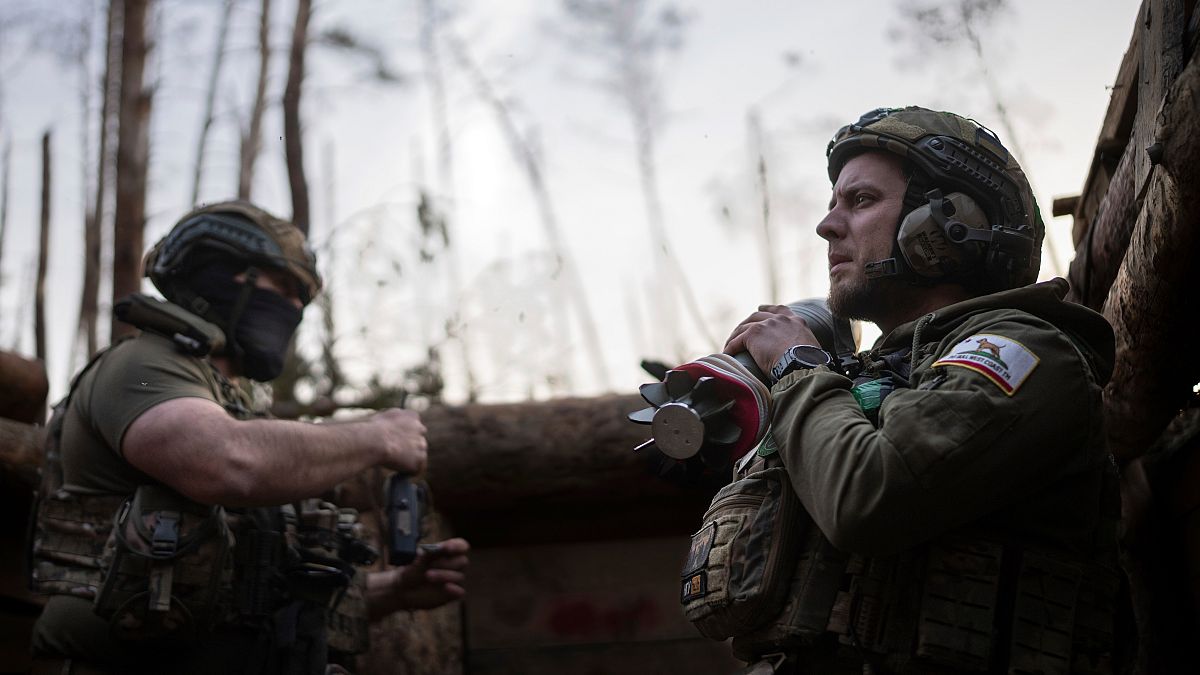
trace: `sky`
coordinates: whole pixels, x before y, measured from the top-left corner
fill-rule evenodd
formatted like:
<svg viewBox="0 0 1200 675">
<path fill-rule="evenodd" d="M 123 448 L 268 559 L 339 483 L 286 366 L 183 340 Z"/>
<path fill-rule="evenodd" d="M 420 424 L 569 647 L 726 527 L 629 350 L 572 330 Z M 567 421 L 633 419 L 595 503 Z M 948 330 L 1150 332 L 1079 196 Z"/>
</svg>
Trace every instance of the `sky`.
<svg viewBox="0 0 1200 675">
<path fill-rule="evenodd" d="M 958 5 L 962 2 L 679 2 L 680 44 L 653 59 L 662 105 L 654 156 L 664 231 L 695 299 L 696 313 L 671 284 L 672 275 L 656 247 L 641 190 L 633 127 L 622 103 L 602 87 L 604 63 L 571 26 L 559 1 L 443 2 L 439 50 L 446 109 L 436 115 L 419 38 L 420 2 L 392 0 L 317 0 L 312 33 L 341 28 L 377 49 L 399 83 L 379 83 L 369 59 L 326 46 L 311 47 L 302 114 L 315 243 L 334 302 L 335 352 L 352 383 L 399 382 L 437 348 L 450 403 L 463 401 L 471 382 L 479 401 L 501 401 L 633 391 L 648 378 L 638 365 L 644 357 L 673 363 L 717 351 L 729 331 L 759 304 L 825 296 L 827 285 L 823 242 L 813 233 L 830 193 L 823 153 L 831 133 L 869 109 L 912 104 L 958 112 L 996 130 L 1026 168 L 1049 228 L 1042 278 L 1064 274 L 1071 255 L 1071 218 L 1050 219 L 1051 200 L 1081 191 L 1120 61 L 1128 44 L 1139 4 L 1130 0 L 1011 0 L 980 31 L 981 61 L 960 32 L 946 45 L 934 26 L 903 19 L 903 8 Z M 10 204 L 0 263 L 0 348 L 32 355 L 32 294 L 39 207 L 41 134 L 52 130 L 54 179 L 49 271 L 51 396 L 61 395 L 83 356 L 72 344 L 82 269 L 82 119 L 95 140 L 96 112 L 81 112 L 79 69 L 53 54 L 71 41 L 62 23 L 94 16 L 91 82 L 97 79 L 102 2 L 0 0 L 0 141 L 11 142 Z M 145 244 L 159 239 L 189 207 L 196 144 L 221 1 L 163 0 L 155 21 L 158 47 L 150 68 L 155 86 Z M 224 200 L 236 191 L 238 125 L 252 100 L 258 1 L 236 2 L 214 125 L 205 154 L 201 201 Z M 272 10 L 272 96 L 254 198 L 285 217 L 290 211 L 279 108 L 294 4 L 275 0 Z M 554 254 L 536 195 L 492 108 L 448 50 L 447 36 L 458 39 L 495 91 L 539 162 L 564 255 Z M 766 278 L 756 149 L 760 144 L 766 170 L 778 295 L 772 298 Z M 423 240 L 414 214 L 422 189 L 448 220 L 451 252 Z M 300 349 L 314 354 L 321 338 L 319 309 L 308 308 Z M 761 144 L 749 132 L 752 115 L 759 120 Z M 1011 126 L 996 114 L 997 99 L 1007 108 Z M 439 143 L 439 119 L 444 119 L 449 143 Z M 649 2 L 652 17 L 666 4 Z"/>
</svg>

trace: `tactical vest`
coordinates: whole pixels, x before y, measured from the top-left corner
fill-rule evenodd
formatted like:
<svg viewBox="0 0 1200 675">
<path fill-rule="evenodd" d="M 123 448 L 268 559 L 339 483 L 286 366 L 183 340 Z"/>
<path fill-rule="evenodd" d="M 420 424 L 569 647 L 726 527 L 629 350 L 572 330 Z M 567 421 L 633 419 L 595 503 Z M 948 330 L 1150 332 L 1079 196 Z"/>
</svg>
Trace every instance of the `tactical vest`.
<svg viewBox="0 0 1200 675">
<path fill-rule="evenodd" d="M 816 525 L 795 496 L 770 436 L 738 467 L 734 482 L 717 493 L 696 534 L 682 572 L 682 602 L 685 614 L 706 637 L 730 641 L 735 656 L 752 664 L 744 671 L 756 675 L 784 671 L 831 675 L 845 673 L 968 673 L 1035 672 L 1057 675 L 1106 675 L 1112 672 L 1113 621 L 1120 578 L 1115 562 L 1115 524 L 1120 512 L 1115 471 L 1105 478 L 1102 536 L 1091 557 L 1054 550 L 970 525 L 893 557 L 869 557 L 837 551 Z M 870 365 L 866 373 L 855 380 L 852 392 L 871 421 L 878 426 L 878 408 L 891 391 L 908 386 L 909 364 L 906 351 Z"/>
<path fill-rule="evenodd" d="M 295 642 L 317 644 L 323 669 L 325 645 L 346 654 L 362 653 L 369 647 L 364 575 L 354 567 L 372 563 L 375 551 L 364 543 L 356 512 L 315 498 L 270 509 L 228 509 L 198 504 L 159 484 L 143 485 L 133 495 L 89 495 L 64 490 L 60 445 L 63 419 L 80 378 L 102 360 L 107 350 L 98 353 L 73 381 L 68 395 L 56 406 L 47 430 L 43 468 L 31 536 L 31 589 L 41 593 L 70 595 L 92 601 L 97 614 L 108 620 L 114 637 L 127 640 L 166 639 L 188 641 L 201 638 L 210 630 L 241 626 L 268 634 L 269 649 L 280 648 L 290 632 Z M 117 315 L 141 329 L 170 337 L 187 357 L 203 358 L 224 339 L 217 328 L 173 305 L 135 295 L 116 307 Z M 239 420 L 255 417 L 236 388 L 216 372 L 218 385 L 212 392 L 218 404 Z M 315 626 L 301 618 L 314 612 L 325 617 Z"/>
</svg>

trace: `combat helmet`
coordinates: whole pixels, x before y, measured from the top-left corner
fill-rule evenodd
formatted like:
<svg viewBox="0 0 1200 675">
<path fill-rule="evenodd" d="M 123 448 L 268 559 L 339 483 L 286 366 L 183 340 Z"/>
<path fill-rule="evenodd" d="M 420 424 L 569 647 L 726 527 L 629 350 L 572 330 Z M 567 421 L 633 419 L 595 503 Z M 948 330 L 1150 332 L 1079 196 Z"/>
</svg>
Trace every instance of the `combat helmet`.
<svg viewBox="0 0 1200 675">
<path fill-rule="evenodd" d="M 839 129 L 827 147 L 828 173 L 833 183 L 849 158 L 866 151 L 885 151 L 904 158 L 909 178 L 892 258 L 867 264 L 868 277 L 899 277 L 916 284 L 956 281 L 985 293 L 1027 285 L 1037 280 L 1045 227 L 1031 188 L 1020 166 L 992 131 L 974 121 L 958 115 L 914 107 L 880 108 L 864 114 L 858 121 Z"/>
<path fill-rule="evenodd" d="M 201 261 L 212 256 L 243 262 L 248 266 L 259 266 L 287 271 L 299 281 L 301 301 L 307 305 L 322 287 L 322 280 L 316 268 L 315 257 L 299 228 L 246 201 L 228 201 L 211 204 L 196 209 L 181 218 L 168 234 L 149 250 L 144 260 L 144 273 L 167 299 L 203 315 L 205 307 L 196 305 L 195 295 L 186 282 L 189 275 Z"/>
</svg>

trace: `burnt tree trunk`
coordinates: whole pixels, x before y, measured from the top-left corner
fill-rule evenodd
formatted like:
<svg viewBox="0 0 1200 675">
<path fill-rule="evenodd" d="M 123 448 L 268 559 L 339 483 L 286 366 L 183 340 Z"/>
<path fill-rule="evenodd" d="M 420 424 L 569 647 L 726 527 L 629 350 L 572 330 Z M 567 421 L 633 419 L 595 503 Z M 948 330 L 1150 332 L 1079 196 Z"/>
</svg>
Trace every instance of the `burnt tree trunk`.
<svg viewBox="0 0 1200 675">
<path fill-rule="evenodd" d="M 297 9 L 290 51 L 289 68 L 283 103 L 286 162 L 293 208 L 292 222 L 307 235 L 310 223 L 308 187 L 303 162 L 303 144 L 300 114 L 301 92 L 304 75 L 308 28 L 311 12 L 311 0 L 298 0 Z"/>
<path fill-rule="evenodd" d="M 38 359 L 45 363 L 47 355 L 46 336 L 45 281 L 47 271 L 51 205 L 51 132 L 45 131 L 42 138 L 42 165 L 41 188 L 40 232 L 34 303 L 35 317 L 35 353 Z"/>
<path fill-rule="evenodd" d="M 240 150 L 238 199 L 251 200 L 255 164 L 261 147 L 262 122 L 266 101 L 266 91 L 270 53 L 269 33 L 270 23 L 270 0 L 262 0 L 258 35 L 259 47 L 259 66 L 254 101 L 247 126 L 242 136 Z"/>
<path fill-rule="evenodd" d="M 145 195 L 149 153 L 149 127 L 152 93 L 144 84 L 144 69 L 150 46 L 147 38 L 146 21 L 152 0 L 124 0 L 123 28 L 116 179 L 116 195 L 113 242 L 113 302 L 139 290 L 141 281 L 141 261 L 145 215 Z M 132 326 L 119 321 L 112 319 L 111 341 L 134 331 Z"/>
</svg>

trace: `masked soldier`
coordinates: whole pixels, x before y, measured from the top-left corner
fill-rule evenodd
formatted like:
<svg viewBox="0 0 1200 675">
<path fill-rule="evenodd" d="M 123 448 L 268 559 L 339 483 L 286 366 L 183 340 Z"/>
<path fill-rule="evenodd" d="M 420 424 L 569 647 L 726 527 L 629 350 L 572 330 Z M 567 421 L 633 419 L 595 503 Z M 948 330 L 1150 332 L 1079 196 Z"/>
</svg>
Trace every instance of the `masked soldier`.
<svg viewBox="0 0 1200 675">
<path fill-rule="evenodd" d="M 724 349 L 729 355 L 747 350 L 771 381 L 774 410 L 770 432 L 752 460 L 757 467 L 781 466 L 803 509 L 791 528 L 797 553 L 772 555 L 772 543 L 752 542 L 731 552 L 760 573 L 775 560 L 789 560 L 781 611 L 750 617 L 732 632 L 734 651 L 758 672 L 841 673 L 1104 673 L 1110 670 L 1113 609 L 1119 581 L 1115 566 L 1116 494 L 1111 462 L 1103 438 L 1101 390 L 1111 373 L 1115 344 L 1111 328 L 1100 315 L 1063 300 L 1068 285 L 1061 278 L 1036 285 L 1044 226 L 1031 189 L 1018 164 L 990 130 L 957 115 L 913 107 L 875 110 L 837 132 L 827 152 L 833 195 L 816 233 L 828 243 L 829 306 L 836 315 L 877 323 L 883 335 L 870 350 L 853 357 L 824 352 L 803 320 L 783 306 L 762 306 L 735 328 Z"/>
<path fill-rule="evenodd" d="M 414 475 L 426 462 L 425 430 L 416 413 L 392 408 L 359 421 L 319 424 L 267 419 L 254 412 L 238 377 L 267 382 L 280 375 L 285 354 L 304 307 L 322 287 L 312 253 L 298 228 L 242 201 L 203 207 L 185 216 L 146 256 L 145 273 L 169 302 L 136 295 L 117 303 L 114 313 L 141 331 L 101 353 L 77 376 L 51 424 L 33 551 L 33 586 L 51 595 L 33 631 L 34 673 L 323 673 L 366 649 L 367 619 L 402 608 L 431 608 L 461 597 L 468 544 L 459 538 L 443 542 L 408 566 L 370 573 L 355 568 L 372 560 L 374 551 L 362 541 L 354 512 L 315 498 L 367 468 L 380 467 Z"/>
</svg>

